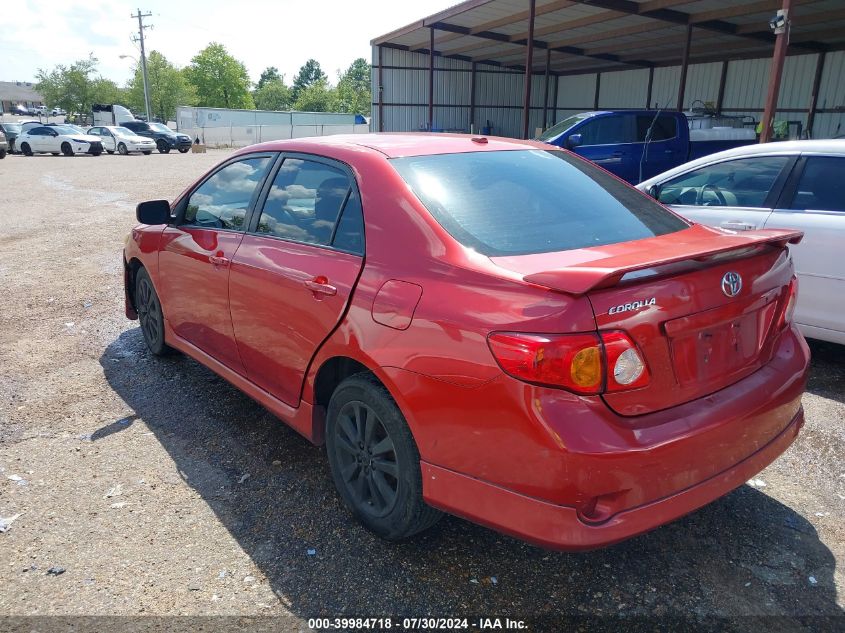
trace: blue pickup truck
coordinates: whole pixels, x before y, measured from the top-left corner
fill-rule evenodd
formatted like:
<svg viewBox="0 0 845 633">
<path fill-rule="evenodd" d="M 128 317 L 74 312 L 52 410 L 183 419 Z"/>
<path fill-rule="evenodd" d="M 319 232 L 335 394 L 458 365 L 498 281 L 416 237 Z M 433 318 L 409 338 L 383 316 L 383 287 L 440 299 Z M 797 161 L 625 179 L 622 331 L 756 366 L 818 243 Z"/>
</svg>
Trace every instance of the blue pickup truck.
<svg viewBox="0 0 845 633">
<path fill-rule="evenodd" d="M 726 128 L 700 129 L 693 130 L 693 140 L 687 116 L 681 112 L 649 110 L 588 111 L 570 116 L 544 132 L 538 140 L 570 150 L 592 161 L 630 183 L 635 184 L 696 158 L 739 146 L 756 143 L 754 130 Z"/>
</svg>

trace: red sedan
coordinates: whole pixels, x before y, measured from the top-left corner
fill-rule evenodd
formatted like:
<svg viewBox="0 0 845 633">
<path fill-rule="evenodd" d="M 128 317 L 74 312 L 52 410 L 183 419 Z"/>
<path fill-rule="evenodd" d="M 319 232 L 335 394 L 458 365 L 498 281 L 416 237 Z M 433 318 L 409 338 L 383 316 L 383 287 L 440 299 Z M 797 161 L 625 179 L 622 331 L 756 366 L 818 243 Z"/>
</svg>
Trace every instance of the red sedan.
<svg viewBox="0 0 845 633">
<path fill-rule="evenodd" d="M 791 445 L 803 423 L 801 400 L 809 359 L 808 347 L 792 323 L 797 288 L 787 244 L 799 242 L 801 233 L 775 230 L 735 233 L 688 223 L 645 195 L 579 157 L 539 143 L 455 135 L 357 135 L 272 142 L 246 148 L 213 169 L 172 202 L 143 202 L 125 249 L 126 315 L 139 319 L 144 338 L 154 355 L 176 348 L 204 364 L 272 411 L 313 443 L 326 443 L 333 478 L 343 500 L 364 525 L 386 539 L 402 539 L 432 526 L 445 511 L 549 548 L 576 550 L 607 545 L 659 526 L 718 498 L 758 473 Z"/>
</svg>

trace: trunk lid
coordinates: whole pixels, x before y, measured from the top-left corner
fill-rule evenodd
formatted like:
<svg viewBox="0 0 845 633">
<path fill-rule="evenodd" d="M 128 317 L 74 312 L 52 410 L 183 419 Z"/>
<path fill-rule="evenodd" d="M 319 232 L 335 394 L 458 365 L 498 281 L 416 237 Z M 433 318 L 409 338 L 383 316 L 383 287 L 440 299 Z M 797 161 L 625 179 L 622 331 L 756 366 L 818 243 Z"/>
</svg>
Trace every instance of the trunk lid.
<svg viewBox="0 0 845 633">
<path fill-rule="evenodd" d="M 771 358 L 778 321 L 793 272 L 785 245 L 801 240 L 801 232 L 763 231 L 734 235 L 698 225 L 685 231 L 637 241 L 569 252 L 493 259 L 498 265 L 523 273 L 525 281 L 570 294 L 585 294 L 591 302 L 598 331 L 623 330 L 637 343 L 651 376 L 647 386 L 637 389 L 604 394 L 605 402 L 620 415 L 633 416 L 668 408 L 716 392 L 756 371 Z"/>
</svg>

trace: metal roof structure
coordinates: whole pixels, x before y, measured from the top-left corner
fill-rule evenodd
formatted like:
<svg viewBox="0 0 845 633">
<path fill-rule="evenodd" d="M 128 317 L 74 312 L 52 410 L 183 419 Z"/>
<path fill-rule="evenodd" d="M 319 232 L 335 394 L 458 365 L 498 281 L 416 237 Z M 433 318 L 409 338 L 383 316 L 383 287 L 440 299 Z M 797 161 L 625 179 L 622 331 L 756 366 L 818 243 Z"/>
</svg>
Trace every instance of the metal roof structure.
<svg viewBox="0 0 845 633">
<path fill-rule="evenodd" d="M 668 66 L 682 63 L 688 45 L 688 64 L 770 56 L 775 40 L 768 21 L 781 6 L 781 0 L 537 0 L 534 11 L 532 72 L 545 71 L 548 58 L 550 73 L 561 75 Z M 373 40 L 371 45 L 429 54 L 433 42 L 434 55 L 520 70 L 526 69 L 526 49 L 532 25 L 530 3 L 525 0 L 469 0 Z M 845 49 L 845 4 L 840 0 L 793 0 L 788 54 L 812 53 Z"/>
</svg>

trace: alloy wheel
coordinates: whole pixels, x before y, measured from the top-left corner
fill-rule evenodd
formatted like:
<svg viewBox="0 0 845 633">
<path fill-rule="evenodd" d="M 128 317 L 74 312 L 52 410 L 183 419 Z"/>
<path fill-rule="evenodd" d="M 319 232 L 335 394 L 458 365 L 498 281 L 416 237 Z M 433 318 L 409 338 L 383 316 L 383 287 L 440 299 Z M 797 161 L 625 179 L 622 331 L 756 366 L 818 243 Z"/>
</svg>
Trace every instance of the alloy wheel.
<svg viewBox="0 0 845 633">
<path fill-rule="evenodd" d="M 157 301 L 150 281 L 146 278 L 142 278 L 138 282 L 137 306 L 136 307 L 142 331 L 149 345 L 152 347 L 159 342 L 162 334 L 160 325 L 161 321 L 161 315 L 159 305 Z"/>
</svg>

